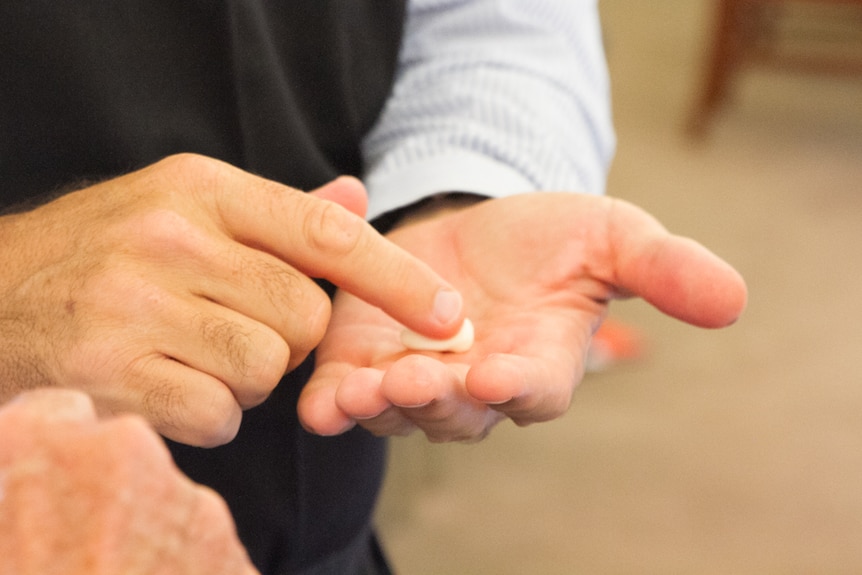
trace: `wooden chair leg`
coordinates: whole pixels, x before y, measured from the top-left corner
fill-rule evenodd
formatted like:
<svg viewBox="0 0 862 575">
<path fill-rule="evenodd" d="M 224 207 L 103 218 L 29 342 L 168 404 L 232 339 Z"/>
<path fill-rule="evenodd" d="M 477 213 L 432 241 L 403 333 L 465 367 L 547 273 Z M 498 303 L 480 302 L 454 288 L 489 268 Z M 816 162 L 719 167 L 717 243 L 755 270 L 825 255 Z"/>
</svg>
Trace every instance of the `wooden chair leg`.
<svg viewBox="0 0 862 575">
<path fill-rule="evenodd" d="M 720 0 L 715 18 L 716 25 L 711 50 L 708 56 L 703 84 L 687 124 L 687 131 L 690 136 L 698 138 L 703 137 L 708 130 L 710 121 L 725 99 L 731 79 L 741 59 L 744 39 L 743 21 L 742 14 L 745 8 L 745 0 Z"/>
<path fill-rule="evenodd" d="M 777 35 L 776 23 L 786 11 L 785 2 L 778 0 L 716 0 L 715 26 L 703 76 L 703 82 L 685 127 L 688 135 L 696 139 L 703 138 L 708 131 L 711 121 L 726 99 L 733 80 L 742 64 L 746 62 L 770 63 L 774 66 L 792 67 L 809 71 L 850 73 L 862 71 L 862 61 L 853 57 L 842 58 L 838 56 L 828 59 L 820 57 L 782 54 L 775 46 Z M 862 0 L 810 0 L 812 4 L 856 6 L 862 7 Z"/>
</svg>

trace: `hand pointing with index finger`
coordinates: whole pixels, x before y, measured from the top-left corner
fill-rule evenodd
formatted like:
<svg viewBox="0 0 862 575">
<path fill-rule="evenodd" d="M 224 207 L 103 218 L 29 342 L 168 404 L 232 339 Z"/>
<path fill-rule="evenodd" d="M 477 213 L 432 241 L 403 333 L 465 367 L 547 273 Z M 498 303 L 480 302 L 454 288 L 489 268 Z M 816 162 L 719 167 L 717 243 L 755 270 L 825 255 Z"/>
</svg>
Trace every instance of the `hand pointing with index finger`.
<svg viewBox="0 0 862 575">
<path fill-rule="evenodd" d="M 341 178 L 309 195 L 205 157 L 186 155 L 172 157 L 139 171 L 77 191 L 29 212 L 0 218 L 0 258 L 4 271 L 0 284 L 0 343 L 5 351 L 0 360 L 0 401 L 27 387 L 60 386 L 88 391 L 102 412 L 138 412 L 170 439 L 197 445 L 216 445 L 230 440 L 238 430 L 242 410 L 264 401 L 284 373 L 298 364 L 322 338 L 330 318 L 330 301 L 312 278 L 327 279 L 417 331 L 433 337 L 453 336 L 462 321 L 461 296 L 422 262 L 380 236 L 360 217 L 366 201 L 362 187 L 355 179 Z"/>
</svg>

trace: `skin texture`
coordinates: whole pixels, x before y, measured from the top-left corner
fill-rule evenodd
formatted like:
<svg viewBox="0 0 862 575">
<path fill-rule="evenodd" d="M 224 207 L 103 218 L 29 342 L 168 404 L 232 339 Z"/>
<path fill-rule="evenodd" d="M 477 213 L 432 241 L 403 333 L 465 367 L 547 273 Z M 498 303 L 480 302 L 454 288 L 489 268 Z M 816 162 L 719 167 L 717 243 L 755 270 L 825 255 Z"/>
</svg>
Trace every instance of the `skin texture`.
<svg viewBox="0 0 862 575">
<path fill-rule="evenodd" d="M 227 506 L 215 493 L 186 479 L 174 465 L 164 444 L 140 417 L 128 416 L 98 421 L 91 401 L 82 393 L 68 390 L 46 389 L 23 394 L 0 410 L 0 550 L 0 574 L 5 575 L 220 575 L 252 575 L 257 573 L 238 539 Z"/>
<path fill-rule="evenodd" d="M 307 195 L 198 156 L 181 156 L 80 191 L 25 214 L 0 218 L 0 347 L 0 403 L 29 388 L 46 388 L 21 396 L 0 410 L 0 574 L 255 573 L 237 540 L 227 509 L 216 495 L 181 476 L 152 428 L 174 439 L 204 446 L 225 443 L 235 435 L 243 409 L 263 402 L 281 376 L 318 345 L 317 366 L 299 401 L 300 418 L 308 429 L 326 435 L 342 433 L 358 423 L 380 436 L 421 430 L 433 441 L 478 440 L 504 417 L 522 425 L 562 416 L 581 377 L 590 339 L 614 298 L 641 296 L 663 312 L 697 326 L 716 328 L 733 323 L 746 305 L 744 280 L 726 263 L 692 240 L 672 235 L 644 211 L 619 200 L 568 193 L 531 194 L 481 202 L 409 220 L 384 239 L 364 223 L 365 195 L 356 179 L 340 179 Z M 475 343 L 467 353 L 407 352 L 399 338 L 404 326 L 439 339 L 454 336 L 467 313 L 475 325 Z M 308 277 L 326 277 L 341 287 L 333 305 Z M 97 414 L 131 414 L 97 420 Z"/>
<path fill-rule="evenodd" d="M 748 292 L 742 277 L 730 266 L 693 240 L 669 234 L 655 219 L 631 204 L 610 198 L 568 193 L 542 193 L 495 199 L 417 219 L 390 233 L 390 239 L 430 264 L 464 294 L 466 313 L 475 325 L 475 343 L 468 353 L 411 353 L 400 343 L 398 322 L 347 293 L 337 294 L 329 331 L 317 351 L 317 367 L 300 400 L 299 413 L 305 427 L 323 435 L 339 434 L 358 424 L 379 435 L 405 434 L 419 428 L 433 441 L 474 440 L 483 438 L 497 422 L 506 417 L 521 425 L 553 419 L 565 413 L 584 372 L 584 360 L 591 337 L 600 324 L 612 299 L 640 296 L 666 314 L 699 327 L 718 328 L 734 323 L 745 307 Z"/>
<path fill-rule="evenodd" d="M 263 402 L 285 372 L 297 366 L 322 339 L 330 318 L 330 300 L 310 278 L 325 278 L 427 336 L 448 337 L 455 334 L 463 319 L 462 298 L 428 266 L 381 236 L 362 219 L 367 201 L 362 185 L 353 178 L 340 178 L 308 195 L 208 158 L 186 155 L 171 157 L 142 170 L 74 192 L 30 212 L 0 218 L 0 371 L 0 404 L 23 390 L 42 387 L 76 388 L 91 395 L 100 414 L 137 413 L 163 435 L 188 444 L 210 446 L 230 441 L 238 430 L 243 410 Z"/>
</svg>

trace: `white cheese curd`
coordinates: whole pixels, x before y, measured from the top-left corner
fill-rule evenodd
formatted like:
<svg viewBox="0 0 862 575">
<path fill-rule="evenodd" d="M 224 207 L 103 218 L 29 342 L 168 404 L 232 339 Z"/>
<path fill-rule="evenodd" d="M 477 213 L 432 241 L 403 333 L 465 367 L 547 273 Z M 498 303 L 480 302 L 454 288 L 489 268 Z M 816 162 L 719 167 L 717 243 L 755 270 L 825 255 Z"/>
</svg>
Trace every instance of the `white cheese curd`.
<svg viewBox="0 0 862 575">
<path fill-rule="evenodd" d="M 472 323 L 469 319 L 465 319 L 459 332 L 453 337 L 446 339 L 432 339 L 405 328 L 401 334 L 401 340 L 404 346 L 411 350 L 420 351 L 454 352 L 461 353 L 468 351 L 472 347 L 474 340 L 474 328 Z"/>
</svg>

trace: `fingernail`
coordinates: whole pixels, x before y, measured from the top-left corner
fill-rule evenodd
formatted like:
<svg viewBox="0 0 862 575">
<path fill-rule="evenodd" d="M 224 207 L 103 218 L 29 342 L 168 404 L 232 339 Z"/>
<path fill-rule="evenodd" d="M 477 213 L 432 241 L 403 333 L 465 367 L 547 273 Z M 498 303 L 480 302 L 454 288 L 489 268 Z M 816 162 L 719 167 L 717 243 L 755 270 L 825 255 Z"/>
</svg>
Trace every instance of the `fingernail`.
<svg viewBox="0 0 862 575">
<path fill-rule="evenodd" d="M 397 407 L 405 409 L 416 409 L 426 407 L 432 403 L 433 403 L 433 400 L 423 402 L 415 403 L 392 403 Z"/>
<path fill-rule="evenodd" d="M 442 324 L 447 324 L 451 322 L 459 316 L 462 308 L 463 302 L 460 293 L 449 288 L 442 288 L 437 293 L 435 297 L 433 312 L 434 317 Z"/>
<path fill-rule="evenodd" d="M 510 402 L 515 398 L 511 397 L 509 398 L 504 400 L 488 401 L 484 401 L 485 404 L 491 406 L 496 406 L 503 405 Z"/>
</svg>

